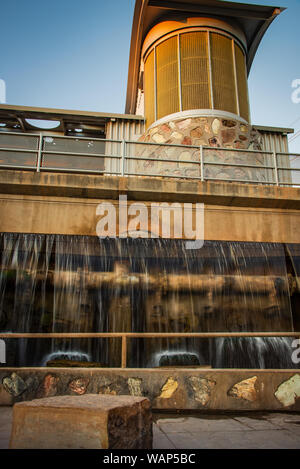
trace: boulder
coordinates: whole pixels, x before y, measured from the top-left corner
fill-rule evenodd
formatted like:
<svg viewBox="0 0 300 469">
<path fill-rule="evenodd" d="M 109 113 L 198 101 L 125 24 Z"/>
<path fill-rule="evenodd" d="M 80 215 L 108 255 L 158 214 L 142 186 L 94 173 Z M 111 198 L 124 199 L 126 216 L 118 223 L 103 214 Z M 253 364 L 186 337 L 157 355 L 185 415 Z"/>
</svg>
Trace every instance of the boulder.
<svg viewBox="0 0 300 469">
<path fill-rule="evenodd" d="M 197 355 L 192 353 L 174 353 L 170 354 L 166 354 L 162 355 L 159 361 L 159 366 L 163 367 L 178 366 L 200 366 L 200 364 L 199 359 Z"/>
</svg>

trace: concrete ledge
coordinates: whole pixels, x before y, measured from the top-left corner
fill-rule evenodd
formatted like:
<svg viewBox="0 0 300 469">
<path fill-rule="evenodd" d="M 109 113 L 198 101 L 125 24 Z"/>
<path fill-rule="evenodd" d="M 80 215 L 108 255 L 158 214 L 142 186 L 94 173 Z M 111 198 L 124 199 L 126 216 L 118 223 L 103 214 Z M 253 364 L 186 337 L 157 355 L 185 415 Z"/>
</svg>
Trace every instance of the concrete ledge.
<svg viewBox="0 0 300 469">
<path fill-rule="evenodd" d="M 15 404 L 13 410 L 13 421 L 10 444 L 10 449 L 152 449 L 152 420 L 149 400 L 141 397 L 99 395 L 89 394 L 84 396 L 63 396 L 40 399 Z"/>
<path fill-rule="evenodd" d="M 215 205 L 274 208 L 300 209 L 300 188 L 282 187 L 254 184 L 245 184 L 230 182 L 214 182 L 152 177 L 140 177 L 101 176 L 56 173 L 39 173 L 28 171 L 0 170 L 0 193 L 7 194 L 87 198 L 102 198 L 117 199 L 120 194 L 126 194 L 129 200 L 180 202 L 188 202 L 192 203 L 201 202 L 206 204 Z"/>
<path fill-rule="evenodd" d="M 232 411 L 300 411 L 300 370 L 211 369 L 191 368 L 128 369 L 108 368 L 83 369 L 57 368 L 0 368 L 0 387 L 4 388 L 7 394 L 12 396 L 12 401 L 16 402 L 61 395 L 105 394 L 112 395 L 128 395 L 140 397 L 148 397 L 154 410 Z M 0 405 L 7 405 L 7 397 Z"/>
</svg>

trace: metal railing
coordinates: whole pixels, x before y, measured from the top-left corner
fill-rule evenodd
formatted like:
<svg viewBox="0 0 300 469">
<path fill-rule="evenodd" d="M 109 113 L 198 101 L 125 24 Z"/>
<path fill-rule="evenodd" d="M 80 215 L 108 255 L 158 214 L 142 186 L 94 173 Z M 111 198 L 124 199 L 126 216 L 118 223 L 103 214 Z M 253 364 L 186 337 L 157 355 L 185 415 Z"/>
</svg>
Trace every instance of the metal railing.
<svg viewBox="0 0 300 469">
<path fill-rule="evenodd" d="M 300 186 L 300 154 L 242 149 L 223 148 L 189 145 L 102 139 L 95 138 L 8 132 L 0 131 L 0 169 L 17 169 L 46 172 L 85 173 L 105 175 L 163 177 L 207 181 L 220 181 L 261 184 L 284 186 Z"/>
<path fill-rule="evenodd" d="M 127 368 L 127 353 L 128 339 L 139 338 L 145 339 L 154 338 L 198 338 L 202 339 L 221 338 L 273 337 L 289 337 L 300 338 L 300 332 L 205 332 L 168 333 L 138 332 L 115 332 L 71 333 L 6 333 L 0 332 L 0 339 L 56 339 L 75 339 L 104 338 L 121 338 L 121 368 Z"/>
</svg>

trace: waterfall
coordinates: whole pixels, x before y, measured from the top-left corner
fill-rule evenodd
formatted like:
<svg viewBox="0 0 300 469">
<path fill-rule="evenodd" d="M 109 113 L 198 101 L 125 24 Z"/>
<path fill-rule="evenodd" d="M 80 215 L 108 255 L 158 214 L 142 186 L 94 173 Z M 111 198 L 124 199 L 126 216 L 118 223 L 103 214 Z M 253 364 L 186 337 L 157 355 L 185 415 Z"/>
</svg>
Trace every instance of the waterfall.
<svg viewBox="0 0 300 469">
<path fill-rule="evenodd" d="M 56 235 L 2 233 L 0 237 L 1 249 L 0 282 L 0 331 L 5 332 L 206 332 L 278 332 L 294 330 L 287 270 L 285 245 L 280 244 L 209 241 L 200 250 L 187 250 L 185 241 L 165 239 L 100 239 L 96 237 Z M 293 351 L 290 339 L 282 338 L 201 339 L 172 337 L 155 339 L 130 339 L 128 343 L 128 367 L 176 366 L 194 366 L 268 368 L 292 368 L 290 357 Z M 103 366 L 120 366 L 121 342 L 119 338 L 83 339 L 7 339 L 8 366 L 45 366 L 48 360 L 63 359 L 98 362 Z"/>
<path fill-rule="evenodd" d="M 282 369 L 299 368 L 292 361 L 292 355 L 293 349 L 292 345 L 293 339 L 285 337 L 252 337 L 248 338 L 218 338 L 215 342 L 215 352 L 212 360 L 214 368 L 232 368 L 267 369 Z"/>
</svg>

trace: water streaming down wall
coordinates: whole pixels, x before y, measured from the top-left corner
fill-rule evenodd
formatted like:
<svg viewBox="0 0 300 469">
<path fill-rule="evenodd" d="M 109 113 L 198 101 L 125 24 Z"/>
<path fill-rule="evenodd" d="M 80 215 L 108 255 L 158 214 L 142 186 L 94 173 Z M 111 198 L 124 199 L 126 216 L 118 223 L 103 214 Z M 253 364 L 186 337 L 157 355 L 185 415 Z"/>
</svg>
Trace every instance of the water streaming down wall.
<svg viewBox="0 0 300 469">
<path fill-rule="evenodd" d="M 206 242 L 201 250 L 187 250 L 184 241 L 161 239 L 99 239 L 94 237 L 3 233 L 1 237 L 2 258 L 0 276 L 0 331 L 17 332 L 160 332 L 293 331 L 293 323 L 285 247 L 278 243 Z M 173 339 L 130 339 L 128 346 L 128 365 L 132 367 L 146 367 L 166 365 L 196 365 L 218 367 L 280 368 L 295 367 L 290 360 L 292 351 L 290 339 L 279 338 L 229 339 Z M 99 363 L 104 366 L 120 366 L 121 339 L 11 339 L 7 340 L 8 366 L 44 366 L 49 359 L 66 358 Z"/>
<path fill-rule="evenodd" d="M 214 368 L 249 368 L 272 369 L 283 368 L 281 369 L 297 368 L 297 364 L 292 362 L 292 353 L 294 349 L 292 345 L 294 339 L 286 337 L 252 337 L 248 338 L 217 338 L 214 343 L 214 350 L 211 363 Z"/>
</svg>

